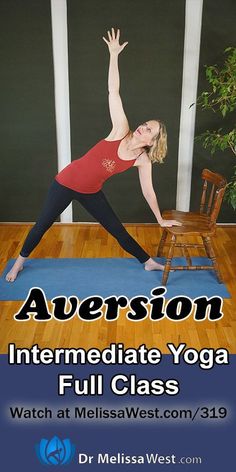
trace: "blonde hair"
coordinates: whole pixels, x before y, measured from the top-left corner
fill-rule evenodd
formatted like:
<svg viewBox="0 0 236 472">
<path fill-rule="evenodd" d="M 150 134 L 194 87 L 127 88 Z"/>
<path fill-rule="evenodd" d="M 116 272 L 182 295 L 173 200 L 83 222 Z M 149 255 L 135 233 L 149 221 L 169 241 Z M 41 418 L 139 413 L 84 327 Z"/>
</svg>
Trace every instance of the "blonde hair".
<svg viewBox="0 0 236 472">
<path fill-rule="evenodd" d="M 157 162 L 162 163 L 167 154 L 167 132 L 166 127 L 162 121 L 158 120 L 154 120 L 159 123 L 159 131 L 157 135 L 153 138 L 153 144 L 150 146 L 146 146 L 146 151 L 151 162 Z"/>
</svg>

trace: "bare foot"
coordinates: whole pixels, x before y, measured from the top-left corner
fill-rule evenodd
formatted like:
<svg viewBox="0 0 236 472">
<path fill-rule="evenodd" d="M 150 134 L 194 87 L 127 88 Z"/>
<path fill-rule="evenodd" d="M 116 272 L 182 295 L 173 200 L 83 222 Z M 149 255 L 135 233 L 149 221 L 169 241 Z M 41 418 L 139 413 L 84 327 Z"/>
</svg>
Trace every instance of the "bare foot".
<svg viewBox="0 0 236 472">
<path fill-rule="evenodd" d="M 144 266 L 145 270 L 149 271 L 158 270 L 163 271 L 164 269 L 164 265 L 160 264 L 151 258 L 149 260 L 145 262 Z"/>
<path fill-rule="evenodd" d="M 19 272 L 23 270 L 23 264 L 26 258 L 19 256 L 15 262 L 13 266 L 9 272 L 7 273 L 6 277 L 6 281 L 10 282 L 14 282 L 17 277 Z"/>
</svg>

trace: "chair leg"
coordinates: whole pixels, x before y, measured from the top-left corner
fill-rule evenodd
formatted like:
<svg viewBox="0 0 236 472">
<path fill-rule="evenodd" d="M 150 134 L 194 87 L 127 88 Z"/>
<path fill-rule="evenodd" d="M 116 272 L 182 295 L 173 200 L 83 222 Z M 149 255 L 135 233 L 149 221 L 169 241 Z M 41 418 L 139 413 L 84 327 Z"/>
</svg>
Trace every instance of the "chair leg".
<svg viewBox="0 0 236 472">
<path fill-rule="evenodd" d="M 222 277 L 220 273 L 219 267 L 216 259 L 214 251 L 212 246 L 210 237 L 206 237 L 202 236 L 203 242 L 206 249 L 206 252 L 208 256 L 211 260 L 219 283 L 223 283 Z"/>
<path fill-rule="evenodd" d="M 206 245 L 205 237 L 202 236 L 202 239 L 204 246 L 207 256 L 207 257 L 211 259 L 207 244 Z"/>
<path fill-rule="evenodd" d="M 189 253 L 188 249 L 185 245 L 183 249 L 184 249 L 183 253 L 184 251 L 184 255 L 186 259 L 186 261 L 188 266 L 192 266 L 192 260 Z"/>
<path fill-rule="evenodd" d="M 175 245 L 176 240 L 176 236 L 174 235 L 172 235 L 170 245 L 166 262 L 165 267 L 163 273 L 162 281 L 162 285 L 165 286 L 167 282 L 169 274 L 171 267 L 171 263 L 173 256 Z"/>
<path fill-rule="evenodd" d="M 166 229 L 163 229 L 163 231 L 160 242 L 158 247 L 157 256 L 159 257 L 163 256 L 163 249 L 166 241 L 167 235 L 168 233 Z"/>
</svg>

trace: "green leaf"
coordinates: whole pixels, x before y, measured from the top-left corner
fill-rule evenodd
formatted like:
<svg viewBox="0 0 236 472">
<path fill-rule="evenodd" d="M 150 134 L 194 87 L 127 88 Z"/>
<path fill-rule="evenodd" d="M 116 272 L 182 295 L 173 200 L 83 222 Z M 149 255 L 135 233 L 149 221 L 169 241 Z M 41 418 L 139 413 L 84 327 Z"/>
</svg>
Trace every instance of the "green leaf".
<svg viewBox="0 0 236 472">
<path fill-rule="evenodd" d="M 228 113 L 233 113 L 236 109 L 236 47 L 228 46 L 224 52 L 225 55 L 222 62 L 219 66 L 216 64 L 204 66 L 207 84 L 206 89 L 202 91 L 196 101 L 196 105 L 202 109 L 218 114 L 222 117 L 222 124 L 227 123 L 224 119 Z M 195 138 L 196 141 L 200 141 L 205 149 L 208 149 L 211 155 L 215 154 L 217 150 L 221 152 L 228 150 L 232 156 L 232 154 L 236 156 L 236 125 L 230 128 L 223 130 L 223 126 L 217 130 L 207 130 Z M 225 198 L 232 207 L 236 210 L 236 165 L 233 176 L 227 187 Z"/>
</svg>

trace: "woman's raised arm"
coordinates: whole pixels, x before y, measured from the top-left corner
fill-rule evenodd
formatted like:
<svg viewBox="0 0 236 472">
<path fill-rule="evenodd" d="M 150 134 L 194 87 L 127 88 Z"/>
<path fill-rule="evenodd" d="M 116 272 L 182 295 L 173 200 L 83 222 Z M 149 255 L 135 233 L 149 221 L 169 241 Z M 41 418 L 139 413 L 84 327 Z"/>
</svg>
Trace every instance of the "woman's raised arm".
<svg viewBox="0 0 236 472">
<path fill-rule="evenodd" d="M 122 138 L 129 130 L 129 126 L 127 118 L 124 111 L 119 91 L 120 87 L 120 81 L 118 63 L 118 57 L 120 53 L 129 42 L 125 42 L 121 45 L 119 41 L 120 37 L 120 32 L 119 28 L 116 33 L 113 27 L 112 30 L 107 32 L 108 38 L 103 37 L 103 39 L 107 45 L 109 50 L 110 56 L 108 79 L 109 105 L 110 114 L 112 123 L 112 130 L 108 137 L 110 140 Z"/>
</svg>

